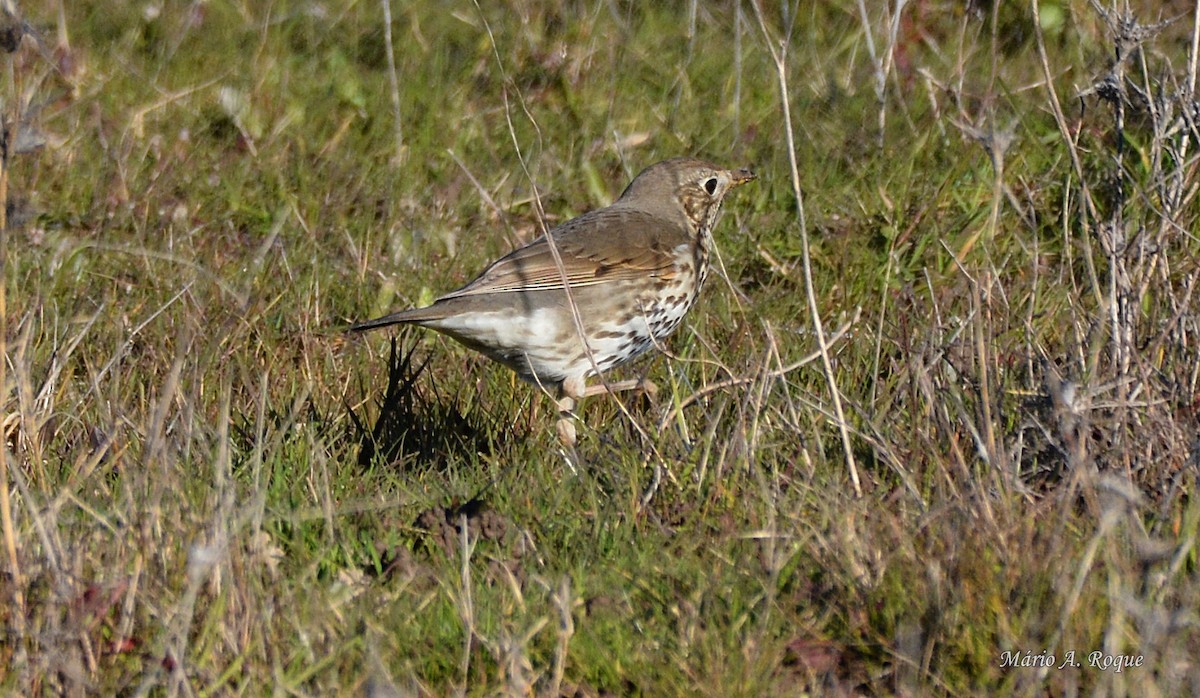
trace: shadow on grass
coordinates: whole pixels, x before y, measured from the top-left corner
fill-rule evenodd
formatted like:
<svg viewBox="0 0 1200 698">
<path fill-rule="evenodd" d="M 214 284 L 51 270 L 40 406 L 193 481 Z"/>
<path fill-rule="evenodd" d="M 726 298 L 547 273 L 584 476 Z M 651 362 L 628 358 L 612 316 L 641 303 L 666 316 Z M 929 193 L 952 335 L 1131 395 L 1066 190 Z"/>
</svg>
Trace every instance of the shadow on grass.
<svg viewBox="0 0 1200 698">
<path fill-rule="evenodd" d="M 418 388 L 416 383 L 426 367 L 425 361 L 414 366 L 415 342 L 402 349 L 398 337 L 392 337 L 387 368 L 387 385 L 379 404 L 379 412 L 372 425 L 367 425 L 368 417 L 346 406 L 360 445 L 358 461 L 363 468 L 379 461 L 405 470 L 417 470 L 425 468 L 444 469 L 447 463 L 481 453 L 489 454 L 494 446 L 495 427 L 475 409 L 464 415 L 457 396 L 440 395 L 435 388 L 432 394 Z"/>
</svg>

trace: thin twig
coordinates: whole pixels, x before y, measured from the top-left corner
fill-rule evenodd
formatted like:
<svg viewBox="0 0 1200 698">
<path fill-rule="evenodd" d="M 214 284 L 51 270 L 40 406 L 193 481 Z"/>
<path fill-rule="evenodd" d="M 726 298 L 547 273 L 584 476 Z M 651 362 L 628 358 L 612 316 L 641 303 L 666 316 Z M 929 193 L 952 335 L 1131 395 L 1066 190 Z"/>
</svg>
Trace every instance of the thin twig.
<svg viewBox="0 0 1200 698">
<path fill-rule="evenodd" d="M 595 359 L 593 352 L 587 341 L 581 314 L 573 296 L 565 268 L 553 237 L 545 222 L 545 214 L 535 181 L 529 169 L 513 124 L 510 105 L 508 101 L 508 87 L 511 81 L 505 70 L 497 42 L 478 0 L 473 0 L 488 36 L 504 85 L 505 114 L 510 136 L 523 171 L 532 186 L 532 195 L 536 213 L 566 296 L 567 304 L 570 309 L 576 332 L 588 360 L 599 382 L 608 390 L 609 386 Z M 616 403 L 618 409 L 627 419 L 661 463 L 662 458 L 646 432 L 619 399 Z M 540 129 L 521 99 L 521 106 L 526 116 L 540 135 Z M 539 384 L 543 391 L 553 399 L 545 388 Z M 517 97 L 522 97 L 517 90 Z"/>
<path fill-rule="evenodd" d="M 797 205 L 797 221 L 801 241 L 803 273 L 807 299 L 824 371 L 828 382 L 836 420 L 856 497 L 863 496 L 848 427 L 842 406 L 840 392 L 832 364 L 816 298 L 802 190 L 800 186 L 795 140 L 791 118 L 786 65 L 787 52 L 789 45 L 788 37 L 780 40 L 778 49 L 765 22 L 759 0 L 755 0 L 752 4 L 766 43 L 775 64 L 784 122 L 793 191 Z"/>
<path fill-rule="evenodd" d="M 392 18 L 390 0 L 381 0 L 384 17 L 384 36 L 394 121 L 394 134 L 396 151 L 393 157 L 393 165 L 399 165 L 403 163 L 404 155 L 401 104 L 396 66 L 393 46 L 392 25 Z"/>
<path fill-rule="evenodd" d="M 706 385 L 681 401 L 672 412 L 668 412 L 659 423 L 658 427 L 660 431 L 665 428 L 672 414 L 680 412 L 687 407 L 712 394 L 728 388 L 751 383 L 757 380 L 781 377 L 820 358 L 821 352 L 817 350 L 786 366 L 749 376 L 732 377 Z M 836 330 L 827 340 L 830 347 L 842 338 L 858 321 L 861 311 L 856 311 L 855 316 Z"/>
</svg>

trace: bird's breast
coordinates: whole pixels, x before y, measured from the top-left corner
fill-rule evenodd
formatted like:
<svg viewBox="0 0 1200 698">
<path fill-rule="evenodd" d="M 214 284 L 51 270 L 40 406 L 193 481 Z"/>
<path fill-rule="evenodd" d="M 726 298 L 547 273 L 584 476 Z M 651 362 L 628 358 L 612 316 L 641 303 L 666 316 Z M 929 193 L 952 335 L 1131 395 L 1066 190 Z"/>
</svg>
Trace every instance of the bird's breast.
<svg viewBox="0 0 1200 698">
<path fill-rule="evenodd" d="M 668 277 L 661 278 L 662 283 L 645 296 L 641 304 L 641 310 L 645 317 L 648 330 L 655 340 L 664 340 L 676 330 L 686 315 L 695 304 L 705 277 L 706 269 L 693 245 L 680 245 L 675 251 L 674 273 Z"/>
</svg>

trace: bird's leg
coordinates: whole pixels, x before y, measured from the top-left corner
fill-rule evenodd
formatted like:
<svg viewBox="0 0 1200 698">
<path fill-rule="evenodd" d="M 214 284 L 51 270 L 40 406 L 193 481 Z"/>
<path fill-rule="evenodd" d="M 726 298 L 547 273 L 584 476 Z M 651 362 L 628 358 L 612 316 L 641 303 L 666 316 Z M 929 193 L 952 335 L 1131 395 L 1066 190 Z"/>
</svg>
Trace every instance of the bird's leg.
<svg viewBox="0 0 1200 698">
<path fill-rule="evenodd" d="M 658 388 L 654 383 L 645 378 L 585 386 L 583 378 L 569 378 L 560 383 L 559 396 L 556 403 L 559 417 L 556 427 L 558 438 L 564 447 L 573 451 L 577 438 L 573 412 L 580 399 L 590 396 L 629 390 L 639 390 L 649 395 L 652 400 L 656 397 Z"/>
<path fill-rule="evenodd" d="M 557 405 L 559 416 L 556 427 L 557 434 L 560 441 L 565 447 L 573 448 L 576 442 L 577 435 L 575 426 L 573 422 L 572 413 L 576 403 L 574 398 L 567 396 L 563 396 L 557 401 Z"/>
<path fill-rule="evenodd" d="M 564 447 L 573 450 L 576 442 L 576 430 L 573 420 L 573 414 L 578 399 L 584 396 L 586 392 L 584 388 L 582 379 L 569 378 L 560 385 L 557 406 L 559 417 L 556 427 L 557 434 Z"/>
<path fill-rule="evenodd" d="M 644 392 L 653 400 L 657 397 L 658 388 L 653 382 L 645 378 L 641 378 L 622 381 L 597 384 L 583 388 L 580 398 L 601 394 L 632 390 Z"/>
</svg>

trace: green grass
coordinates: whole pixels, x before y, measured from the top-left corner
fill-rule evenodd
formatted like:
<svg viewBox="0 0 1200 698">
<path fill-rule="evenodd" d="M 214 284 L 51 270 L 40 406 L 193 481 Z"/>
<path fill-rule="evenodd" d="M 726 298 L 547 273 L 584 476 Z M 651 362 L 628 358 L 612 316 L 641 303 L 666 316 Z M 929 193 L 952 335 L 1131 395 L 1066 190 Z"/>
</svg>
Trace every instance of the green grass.
<svg viewBox="0 0 1200 698">
<path fill-rule="evenodd" d="M 217 1 L 202 3 L 31 3 L 24 11 L 46 46 L 3 55 L 3 116 L 20 115 L 47 143 L 5 161 L 10 224 L 3 237 L 3 470 L 0 694 L 170 695 L 1185 695 L 1199 691 L 1196 471 L 1196 128 L 1186 113 L 1193 14 L 1188 2 L 1132 8 L 1144 26 L 1174 16 L 1125 63 L 1123 114 L 1095 91 L 1121 41 L 1089 2 L 1041 0 L 1041 31 L 1053 84 L 1046 85 L 1031 8 L 1002 2 L 995 14 L 940 0 L 908 2 L 894 40 L 875 2 L 865 23 L 851 0 L 763 7 L 767 40 L 750 3 L 680 3 L 654 8 L 617 3 L 392 3 L 402 145 L 399 149 L 380 4 Z M 552 403 L 508 372 L 444 338 L 419 332 L 344 336 L 345 324 L 430 300 L 541 230 L 534 185 L 549 225 L 609 202 L 643 166 L 684 153 L 757 170 L 760 180 L 732 194 L 717 234 L 723 267 L 663 356 L 642 360 L 620 376 L 647 374 L 661 387 L 657 403 L 630 396 L 586 400 L 579 421 L 582 468 L 571 470 L 557 451 Z M 845 424 L 838 424 L 806 294 L 804 240 Z M 1002 666 L 1003 652 L 1056 655 L 1050 670 Z M 1120 673 L 1088 665 L 1090 652 L 1143 657 Z M 786 35 L 785 104 L 769 49 Z M 804 226 L 789 169 L 794 155 L 803 195 Z M 791 114 L 797 148 L 787 149 L 784 106 Z M 1071 650 L 1081 666 L 1057 669 Z"/>
</svg>

